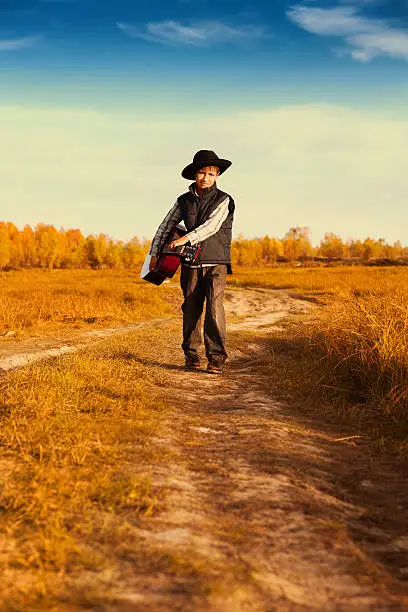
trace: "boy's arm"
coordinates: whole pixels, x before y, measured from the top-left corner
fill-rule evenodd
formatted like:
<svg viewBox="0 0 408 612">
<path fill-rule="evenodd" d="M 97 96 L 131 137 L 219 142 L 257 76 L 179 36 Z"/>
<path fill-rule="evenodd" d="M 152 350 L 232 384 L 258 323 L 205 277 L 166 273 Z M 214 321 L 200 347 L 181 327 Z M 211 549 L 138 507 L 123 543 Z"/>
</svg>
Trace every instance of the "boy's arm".
<svg viewBox="0 0 408 612">
<path fill-rule="evenodd" d="M 218 232 L 222 224 L 227 217 L 229 212 L 230 198 L 227 196 L 216 208 L 205 222 L 184 236 L 193 246 L 203 241 Z"/>
<path fill-rule="evenodd" d="M 149 254 L 153 257 L 158 257 L 160 250 L 174 225 L 180 222 L 182 218 L 180 208 L 177 200 L 172 208 L 167 214 L 159 226 L 153 239 L 149 250 Z"/>
</svg>

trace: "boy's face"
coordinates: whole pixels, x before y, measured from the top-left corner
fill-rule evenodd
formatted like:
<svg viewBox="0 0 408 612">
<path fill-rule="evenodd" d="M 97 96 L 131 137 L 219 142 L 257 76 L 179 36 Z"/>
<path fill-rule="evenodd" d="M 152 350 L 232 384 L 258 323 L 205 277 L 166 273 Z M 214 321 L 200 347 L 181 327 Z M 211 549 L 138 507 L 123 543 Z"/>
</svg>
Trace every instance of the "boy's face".
<svg viewBox="0 0 408 612">
<path fill-rule="evenodd" d="M 199 189 L 203 189 L 208 188 L 213 186 L 219 174 L 219 170 L 218 167 L 210 166 L 202 168 L 196 173 L 196 183 Z"/>
</svg>

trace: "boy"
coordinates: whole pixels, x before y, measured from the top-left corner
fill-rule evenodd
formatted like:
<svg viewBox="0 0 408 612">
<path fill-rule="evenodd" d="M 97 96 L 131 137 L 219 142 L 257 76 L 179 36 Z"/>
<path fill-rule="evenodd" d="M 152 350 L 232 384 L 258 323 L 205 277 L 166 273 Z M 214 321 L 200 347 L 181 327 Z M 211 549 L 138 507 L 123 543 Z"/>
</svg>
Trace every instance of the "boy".
<svg viewBox="0 0 408 612">
<path fill-rule="evenodd" d="M 184 295 L 183 312 L 183 341 L 182 346 L 185 356 L 185 369 L 190 370 L 200 370 L 199 348 L 201 343 L 201 324 L 205 301 L 206 309 L 204 320 L 204 339 L 206 354 L 208 360 L 207 371 L 216 374 L 221 373 L 224 362 L 227 357 L 225 342 L 226 324 L 223 299 L 227 273 L 231 273 L 231 258 L 230 253 L 233 217 L 235 206 L 233 199 L 226 193 L 218 189 L 216 179 L 231 166 L 231 162 L 225 159 L 221 159 L 211 150 L 200 150 L 194 155 L 193 162 L 182 170 L 182 177 L 194 181 L 189 187 L 189 191 L 180 196 L 159 227 L 154 238 L 149 252 L 151 256 L 150 269 L 154 269 L 159 254 L 173 226 L 183 220 L 188 233 L 170 244 L 171 249 L 185 244 L 202 245 L 198 259 L 194 264 L 182 265 L 181 274 L 181 287 Z"/>
</svg>

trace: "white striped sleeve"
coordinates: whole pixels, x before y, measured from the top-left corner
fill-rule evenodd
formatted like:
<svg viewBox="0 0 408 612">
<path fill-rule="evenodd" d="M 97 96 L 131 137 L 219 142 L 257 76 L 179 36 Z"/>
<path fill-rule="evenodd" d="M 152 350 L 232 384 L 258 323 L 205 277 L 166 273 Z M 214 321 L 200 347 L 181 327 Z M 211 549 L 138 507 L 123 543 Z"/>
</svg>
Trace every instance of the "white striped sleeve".
<svg viewBox="0 0 408 612">
<path fill-rule="evenodd" d="M 154 256 L 158 256 L 160 250 L 172 228 L 180 222 L 182 218 L 180 208 L 177 200 L 174 205 L 163 220 L 158 229 L 153 239 L 149 252 L 150 255 Z"/>
<path fill-rule="evenodd" d="M 219 231 L 223 222 L 224 222 L 228 215 L 230 198 L 227 196 L 216 208 L 205 222 L 194 230 L 190 232 L 186 235 L 193 246 L 205 240 Z"/>
</svg>

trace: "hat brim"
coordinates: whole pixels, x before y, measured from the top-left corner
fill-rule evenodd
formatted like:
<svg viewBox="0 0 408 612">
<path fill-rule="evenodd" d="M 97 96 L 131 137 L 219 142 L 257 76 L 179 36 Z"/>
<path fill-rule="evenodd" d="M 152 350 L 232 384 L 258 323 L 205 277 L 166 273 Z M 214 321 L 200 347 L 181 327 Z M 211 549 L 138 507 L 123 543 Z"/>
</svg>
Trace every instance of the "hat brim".
<svg viewBox="0 0 408 612">
<path fill-rule="evenodd" d="M 196 174 L 201 168 L 209 166 L 213 166 L 218 167 L 220 171 L 220 175 L 226 171 L 232 164 L 232 162 L 228 160 L 222 159 L 215 160 L 208 160 L 208 163 L 203 163 L 197 164 L 191 163 L 183 169 L 182 173 L 182 177 L 189 180 L 195 180 Z"/>
</svg>

